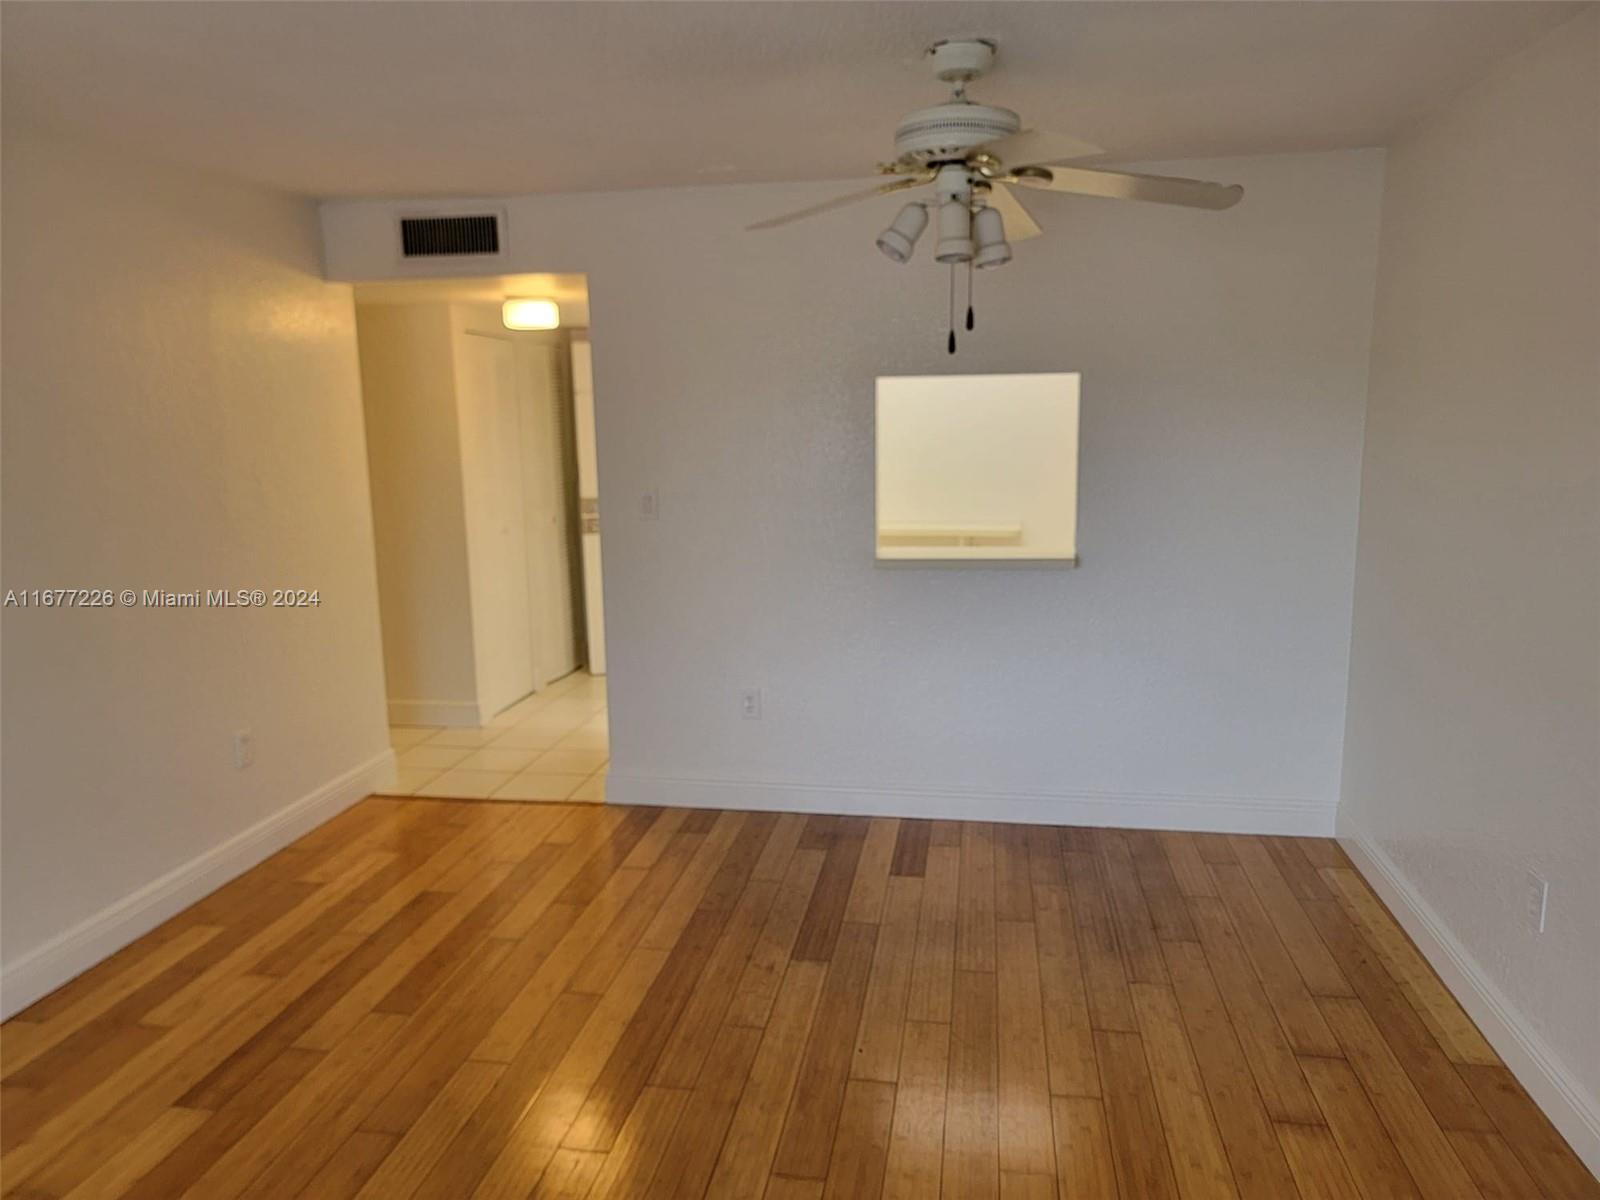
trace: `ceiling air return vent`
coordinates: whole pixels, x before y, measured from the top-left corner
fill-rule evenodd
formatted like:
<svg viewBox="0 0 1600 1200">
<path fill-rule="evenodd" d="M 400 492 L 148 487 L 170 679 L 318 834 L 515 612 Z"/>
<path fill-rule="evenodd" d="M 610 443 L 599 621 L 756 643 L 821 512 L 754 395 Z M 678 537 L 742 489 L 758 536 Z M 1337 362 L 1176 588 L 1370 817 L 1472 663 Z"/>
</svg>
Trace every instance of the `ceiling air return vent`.
<svg viewBox="0 0 1600 1200">
<path fill-rule="evenodd" d="M 500 251 L 499 214 L 433 216 L 400 218 L 402 257 L 406 259 L 437 256 L 468 256 L 497 255 Z"/>
</svg>

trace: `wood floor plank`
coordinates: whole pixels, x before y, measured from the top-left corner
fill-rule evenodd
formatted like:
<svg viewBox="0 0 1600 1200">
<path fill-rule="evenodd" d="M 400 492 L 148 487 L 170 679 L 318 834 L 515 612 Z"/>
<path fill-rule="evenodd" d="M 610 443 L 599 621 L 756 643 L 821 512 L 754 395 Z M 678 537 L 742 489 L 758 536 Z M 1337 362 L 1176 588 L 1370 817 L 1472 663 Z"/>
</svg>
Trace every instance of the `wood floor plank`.
<svg viewBox="0 0 1600 1200">
<path fill-rule="evenodd" d="M 1446 1136 L 1457 1156 L 1482 1193 L 1485 1200 L 1515 1200 L 1544 1194 L 1510 1147 L 1499 1134 L 1470 1131 L 1447 1131 Z"/>
<path fill-rule="evenodd" d="M 841 816 L 372 798 L 286 848 L 1 1027 L 0 1158 L 6 1200 L 116 1195 L 120 1200 L 607 1197 L 927 1200 L 931 1197 L 1339 1200 L 1600 1200 L 1600 1187 L 1507 1070 L 1334 841 Z"/>
<path fill-rule="evenodd" d="M 993 972 L 995 968 L 995 851 L 993 826 L 985 822 L 967 821 L 961 823 L 961 851 L 956 937 L 955 966 L 957 970 Z"/>
<path fill-rule="evenodd" d="M 796 1178 L 825 1179 L 847 1084 L 878 932 L 874 924 L 842 923 L 794 1086 L 795 1101 L 791 1104 L 772 1167 L 775 1173 Z"/>
<path fill-rule="evenodd" d="M 1098 830 L 1096 840 L 1118 940 L 1121 948 L 1129 981 L 1166 983 L 1167 976 L 1153 917 L 1138 876 L 1126 835 L 1121 830 Z"/>
<path fill-rule="evenodd" d="M 765 1026 L 786 972 L 795 940 L 808 908 L 826 856 L 823 850 L 797 850 L 793 855 L 762 931 L 758 937 L 732 996 L 725 1017 L 726 1023 L 760 1029 Z"/>
<path fill-rule="evenodd" d="M 1051 1101 L 1060 1197 L 1067 1200 L 1116 1200 L 1118 1190 L 1102 1101 L 1097 1098 L 1074 1096 L 1055 1096 Z"/>
<path fill-rule="evenodd" d="M 1207 963 L 1269 1115 L 1277 1122 L 1319 1123 L 1322 1119 L 1289 1042 L 1221 900 L 1194 896 L 1189 902 Z"/>
<path fill-rule="evenodd" d="M 1144 1200 L 1176 1200 L 1178 1193 L 1168 1153 L 1168 1147 L 1142 1040 L 1139 1034 L 1114 1031 L 1096 1031 L 1096 1049 L 1101 1071 L 1108 1135 L 1122 1196 Z"/>
<path fill-rule="evenodd" d="M 881 920 L 898 834 L 899 821 L 895 818 L 872 818 L 869 822 L 855 874 L 846 902 L 843 920 L 860 923 L 877 923 Z"/>
<path fill-rule="evenodd" d="M 960 851 L 958 847 L 930 845 L 926 857 L 926 868 L 907 1004 L 907 1020 L 949 1024 L 950 1019 L 955 959 L 957 912 L 960 871 Z"/>
<path fill-rule="evenodd" d="M 1600 1182 L 1590 1173 L 1547 1118 L 1504 1066 L 1462 1065 L 1458 1070 L 1535 1182 L 1553 1200 L 1595 1200 L 1600 1197 Z"/>
<path fill-rule="evenodd" d="M 1301 1200 L 1345 1200 L 1365 1196 L 1378 1200 L 1382 1193 L 1361 1192 L 1346 1166 L 1338 1143 L 1327 1126 L 1283 1124 L 1276 1127 L 1280 1144 Z"/>
<path fill-rule="evenodd" d="M 493 892 L 510 872 L 510 864 L 488 864 L 477 877 L 452 895 L 381 961 L 343 992 L 293 1043 L 299 1047 L 326 1051 L 336 1047 L 414 967 L 447 938 L 484 898 Z"/>
<path fill-rule="evenodd" d="M 573 1149 L 609 1151 L 645 1087 L 668 1040 L 716 946 L 728 914 L 703 909 L 695 913 L 621 1033 L 561 1144 Z"/>
<path fill-rule="evenodd" d="M 1273 922 L 1259 900 L 1248 876 L 1240 866 L 1212 865 L 1211 870 L 1229 918 L 1259 978 L 1279 1023 L 1296 1053 L 1305 1055 L 1338 1056 L 1340 1050 L 1292 956 L 1284 945 Z"/>
<path fill-rule="evenodd" d="M 69 1190 L 91 1171 L 102 1158 L 89 1132 L 107 1127 L 114 1114 L 123 1115 L 130 1097 L 145 1096 L 151 1117 L 177 1100 L 187 1081 L 184 1075 L 172 1080 L 174 1064 L 187 1060 L 201 1044 L 213 1038 L 237 1013 L 271 989 L 264 977 L 242 976 L 222 979 L 207 997 L 205 1007 L 171 1029 L 167 1035 L 131 1059 L 93 1088 L 44 1120 L 27 1140 L 0 1157 L 0 1171 L 11 1187 L 24 1183 L 71 1146 L 88 1164 L 81 1174 L 68 1170 L 60 1190 Z M 143 1122 L 135 1116 L 132 1123 L 142 1129 Z"/>
<path fill-rule="evenodd" d="M 1060 832 L 1056 827 L 1041 825 L 1028 825 L 1023 827 L 1026 834 L 1029 857 L 1029 871 L 1031 883 L 1036 886 L 1065 887 L 1066 881 Z"/>
<path fill-rule="evenodd" d="M 561 921 L 565 931 L 489 1029 L 473 1052 L 473 1057 L 488 1061 L 509 1062 L 518 1054 L 530 1033 L 570 983 L 596 942 L 605 937 L 611 925 L 625 912 L 647 873 L 641 869 L 620 869 L 587 907 L 575 915 L 569 905 L 565 910 L 571 919 Z M 640 928 L 631 942 L 620 950 L 625 962 L 637 947 L 637 938 L 644 932 Z M 552 926 L 547 913 L 546 927 Z"/>
<path fill-rule="evenodd" d="M 1354 1072 L 1343 1059 L 1307 1057 L 1301 1060 L 1302 1069 L 1336 1142 L 1344 1162 L 1364 1197 L 1381 1197 L 1385 1200 L 1414 1200 L 1421 1195 L 1391 1137 Z"/>
<path fill-rule="evenodd" d="M 1029 846 L 1029 827 L 1019 824 L 1003 823 L 993 826 L 995 912 L 997 920 L 1028 921 L 1033 920 L 1032 873 Z"/>
<path fill-rule="evenodd" d="M 923 1200 L 940 1194 L 950 1049 L 950 1028 L 947 1024 L 913 1021 L 905 1025 L 888 1154 L 882 1191 L 883 1200 Z"/>
<path fill-rule="evenodd" d="M 141 1019 L 145 1023 L 169 1028 L 183 1023 L 196 1013 L 207 1009 L 217 987 L 242 976 L 259 960 L 312 924 L 324 911 L 361 886 L 367 877 L 380 871 L 389 859 L 386 855 L 374 854 L 366 857 L 352 869 L 348 876 L 321 886 L 305 900 L 241 943 L 226 956 L 197 975 L 162 1003 L 144 1014 Z"/>
<path fill-rule="evenodd" d="M 502 1064 L 468 1061 L 463 1063 L 413 1125 L 409 1128 L 358 1194 L 371 1200 L 399 1200 L 413 1195 L 427 1177 L 453 1140 L 491 1091 L 506 1069 Z"/>
<path fill-rule="evenodd" d="M 678 881 L 640 937 L 638 945 L 648 949 L 670 950 L 699 906 L 750 819 L 749 813 L 723 813 L 717 819 L 701 845 L 682 872 Z M 763 829 L 770 833 L 770 824 Z"/>
<path fill-rule="evenodd" d="M 1012 1187 L 1017 1190 L 1029 1186 L 1020 1177 L 1035 1176 L 1053 1180 L 1056 1174 L 1050 1103 L 1050 1083 L 1037 944 L 1034 923 L 1000 919 L 997 923 L 997 989 L 999 1166 L 1002 1174 L 1018 1176 Z"/>
<path fill-rule="evenodd" d="M 705 1193 L 757 1052 L 764 1031 L 749 1027 L 723 1024 L 709 1057 L 677 1123 L 676 1131 L 651 1182 L 649 1195 L 660 1200 L 696 1200 Z"/>
<path fill-rule="evenodd" d="M 567 1134 L 618 1042 L 668 960 L 668 952 L 641 945 L 635 949 L 617 980 L 599 1002 L 508 1139 L 506 1146 L 472 1194 L 481 1197 L 525 1196 L 537 1182 Z"/>
<path fill-rule="evenodd" d="M 890 876 L 884 908 L 862 1007 L 862 1012 L 850 1074 L 852 1078 L 890 1083 L 896 1082 L 921 904 L 923 879 L 913 876 Z"/>
<path fill-rule="evenodd" d="M 1351 864 L 1335 838 L 1328 837 L 1298 837 L 1293 839 L 1304 856 L 1318 869 L 1325 867 L 1347 867 Z"/>
<path fill-rule="evenodd" d="M 559 1149 L 552 1155 L 546 1168 L 530 1196 L 530 1200 L 585 1200 L 604 1165 L 607 1156 L 601 1153 Z"/>
<path fill-rule="evenodd" d="M 769 1180 L 766 1188 L 762 1195 L 764 1200 L 821 1200 L 824 1194 L 824 1183 L 818 1180 L 798 1179 L 776 1175 L 772 1175 Z"/>
<path fill-rule="evenodd" d="M 990 972 L 956 970 L 950 1032 L 950 1061 L 946 1105 L 941 1194 L 949 1200 L 980 1200 L 998 1195 L 998 1030 L 996 976 Z"/>
<path fill-rule="evenodd" d="M 1320 938 L 1262 838 L 1237 835 L 1232 840 L 1239 863 L 1307 989 L 1314 996 L 1353 996 L 1353 990 Z"/>
<path fill-rule="evenodd" d="M 122 1195 L 150 1169 L 198 1129 L 213 1114 L 203 1110 L 174 1107 L 166 1110 L 135 1140 L 129 1142 L 86 1179 L 66 1194 L 66 1200 L 111 1200 Z"/>
<path fill-rule="evenodd" d="M 589 1019 L 600 998 L 593 994 L 567 992 L 559 995 L 519 1052 L 508 1064 L 493 1089 L 476 1108 L 469 1123 L 459 1131 L 414 1195 L 420 1200 L 454 1200 L 472 1194 L 570 1046 Z"/>
<path fill-rule="evenodd" d="M 352 1200 L 393 1149 L 399 1139 L 393 1135 L 359 1130 L 350 1135 L 308 1184 L 305 1194 L 323 1200 Z"/>
<path fill-rule="evenodd" d="M 880 1196 L 886 1167 L 895 1103 L 895 1088 L 892 1084 L 853 1078 L 847 1084 L 823 1194 L 830 1200 L 861 1200 Z"/>
<path fill-rule="evenodd" d="M 1125 833 L 1140 886 L 1145 898 L 1157 936 L 1161 941 L 1193 941 L 1196 937 L 1183 896 L 1159 833 L 1147 830 L 1136 830 Z"/>
<path fill-rule="evenodd" d="M 1234 1181 L 1242 1200 L 1270 1200 L 1293 1195 L 1295 1186 L 1277 1136 L 1200 946 L 1192 942 L 1172 942 L 1164 947 L 1178 1007 L 1231 1168 Z"/>
<path fill-rule="evenodd" d="M 1402 929 L 1352 868 L 1327 868 L 1322 874 L 1355 923 L 1377 950 L 1388 971 L 1453 1062 L 1492 1066 L 1500 1065 L 1499 1058 Z"/>
<path fill-rule="evenodd" d="M 1128 986 L 1128 980 L 1104 879 L 1104 868 L 1099 855 L 1073 851 L 1064 854 L 1072 907 L 1086 990 L 1086 1001 L 1092 1027 L 1097 1030 L 1135 1031 L 1137 1027 Z"/>
<path fill-rule="evenodd" d="M 705 1193 L 709 1200 L 741 1200 L 760 1193 L 771 1170 L 789 1100 L 801 1067 L 803 1053 L 822 991 L 827 968 L 819 962 L 794 961 L 785 974 L 743 1092 L 723 1142 L 722 1151 Z"/>
<path fill-rule="evenodd" d="M 627 836 L 640 828 L 638 817 L 624 827 L 630 815 L 623 810 L 604 810 L 589 820 L 574 824 L 575 835 L 572 841 L 566 843 L 560 857 L 540 879 L 538 886 L 529 890 L 512 910 L 504 916 L 491 936 L 516 939 L 525 935 L 560 894 L 597 856 L 608 860 L 613 854 L 613 839 L 620 835 L 630 848 L 629 853 L 642 841 L 644 834 L 630 841 Z M 562 844 L 553 836 L 549 839 L 557 845 Z"/>
<path fill-rule="evenodd" d="M 805 816 L 793 813 L 778 814 L 776 822 L 760 857 L 752 870 L 751 879 L 759 881 L 781 881 L 786 874 L 791 860 L 796 850 L 805 825 Z"/>
<path fill-rule="evenodd" d="M 1147 1060 L 1178 1189 L 1184 1200 L 1207 1198 L 1237 1200 L 1238 1194 L 1222 1142 L 1171 987 L 1137 982 L 1131 986 Z"/>
<path fill-rule="evenodd" d="M 290 1047 L 363 978 L 418 931 L 449 899 L 443 893 L 423 893 L 357 946 L 273 1020 L 190 1089 L 180 1102 L 196 1107 L 218 1109 L 254 1079 L 263 1068 Z"/>
<path fill-rule="evenodd" d="M 807 909 L 796 934 L 791 956 L 794 960 L 825 962 L 830 959 L 839 936 L 855 875 L 864 845 L 868 824 L 864 818 L 839 818 L 830 842 Z"/>
<path fill-rule="evenodd" d="M 1398 981 L 1389 974 L 1375 946 L 1359 932 L 1337 901 L 1301 901 L 1353 985 L 1363 1006 L 1377 1022 L 1390 1048 L 1423 1096 L 1438 1123 L 1445 1128 L 1493 1131 L 1494 1125 L 1422 1019 L 1403 994 Z"/>
<path fill-rule="evenodd" d="M 650 1079 L 657 1086 L 693 1089 L 717 1038 L 735 989 L 767 920 L 779 888 L 776 880 L 757 880 L 752 877 L 717 939 L 717 944 L 668 1038 Z"/>
<path fill-rule="evenodd" d="M 1050 1091 L 1054 1095 L 1099 1097 L 1100 1089 L 1084 976 L 1070 894 L 1064 885 L 1035 883 L 1035 922 Z"/>
<path fill-rule="evenodd" d="M 1194 834 L 1182 832 L 1161 832 L 1159 836 L 1180 891 L 1186 897 L 1202 896 L 1211 897 L 1216 896 L 1215 886 L 1205 861 L 1202 857 Z"/>
<path fill-rule="evenodd" d="M 264 1168 L 280 1153 L 291 1134 L 311 1123 L 344 1084 L 364 1071 L 406 1021 L 399 1015 L 373 1013 L 363 1018 L 348 1038 L 307 1073 L 278 1103 L 242 1136 L 197 1179 L 183 1195 L 195 1198 L 230 1198 L 240 1196 Z"/>
<path fill-rule="evenodd" d="M 588 1193 L 589 1200 L 626 1200 L 648 1194 L 648 1186 L 665 1153 L 689 1096 L 683 1089 L 648 1086 L 639 1094 Z"/>
<path fill-rule="evenodd" d="M 890 874 L 895 876 L 920 878 L 925 875 L 932 823 L 926 820 L 905 819 L 900 822 Z"/>
<path fill-rule="evenodd" d="M 3 1062 L 4 1079 L 23 1082 L 23 1069 L 50 1050 L 73 1037 L 128 996 L 171 969 L 224 931 L 217 925 L 195 925 L 159 943 L 125 969 L 109 976 L 92 989 L 80 989 L 71 1003 L 63 1005 L 43 1022 L 31 1023 L 26 1019 L 8 1022 L 0 1030 L 0 1058 Z M 29 1030 L 25 1038 L 15 1038 L 11 1031 L 22 1028 Z M 48 1068 L 48 1075 L 58 1075 L 60 1067 Z M 73 1058 L 81 1057 L 81 1049 L 73 1052 Z"/>
<path fill-rule="evenodd" d="M 324 1056 L 319 1052 L 290 1049 L 264 1065 L 254 1079 L 219 1108 L 199 1129 L 167 1154 L 124 1192 L 124 1200 L 168 1200 L 184 1191 L 288 1093 Z"/>
<path fill-rule="evenodd" d="M 1304 838 L 1261 836 L 1256 839 L 1271 855 L 1277 868 L 1295 896 L 1301 899 L 1321 900 L 1333 898 L 1330 891 L 1318 873 L 1317 867 L 1302 850 L 1301 844 Z"/>
</svg>

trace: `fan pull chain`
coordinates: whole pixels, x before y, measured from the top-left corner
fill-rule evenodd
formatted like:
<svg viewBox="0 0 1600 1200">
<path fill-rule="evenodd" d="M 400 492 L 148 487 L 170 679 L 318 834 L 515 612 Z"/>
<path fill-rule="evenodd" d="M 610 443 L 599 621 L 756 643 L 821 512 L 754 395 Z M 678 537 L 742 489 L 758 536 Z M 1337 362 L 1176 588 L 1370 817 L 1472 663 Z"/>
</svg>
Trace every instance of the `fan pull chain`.
<svg viewBox="0 0 1600 1200">
<path fill-rule="evenodd" d="M 955 328 L 956 322 L 956 267 L 953 262 L 950 269 L 949 324 L 949 332 L 947 346 L 947 354 L 955 355 L 957 345 Z"/>
<path fill-rule="evenodd" d="M 969 259 L 967 265 L 967 306 L 965 327 L 969 331 L 974 330 L 974 309 L 972 300 L 973 280 L 973 261 Z"/>
</svg>

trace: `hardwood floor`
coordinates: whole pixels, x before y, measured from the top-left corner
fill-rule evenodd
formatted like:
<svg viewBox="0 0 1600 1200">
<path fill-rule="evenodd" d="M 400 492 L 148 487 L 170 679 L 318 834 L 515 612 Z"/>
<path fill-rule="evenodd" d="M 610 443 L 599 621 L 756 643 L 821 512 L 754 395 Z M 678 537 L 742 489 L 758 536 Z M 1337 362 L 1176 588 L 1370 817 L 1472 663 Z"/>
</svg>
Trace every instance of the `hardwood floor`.
<svg viewBox="0 0 1600 1200">
<path fill-rule="evenodd" d="M 505 1197 L 1029 1198 L 1471 1200 L 1600 1197 L 1600 1188 L 1517 1084 L 1332 841 L 814 816 L 370 798 L 3 1025 L 0 1184 L 7 1196 L 172 1198 Z"/>
</svg>

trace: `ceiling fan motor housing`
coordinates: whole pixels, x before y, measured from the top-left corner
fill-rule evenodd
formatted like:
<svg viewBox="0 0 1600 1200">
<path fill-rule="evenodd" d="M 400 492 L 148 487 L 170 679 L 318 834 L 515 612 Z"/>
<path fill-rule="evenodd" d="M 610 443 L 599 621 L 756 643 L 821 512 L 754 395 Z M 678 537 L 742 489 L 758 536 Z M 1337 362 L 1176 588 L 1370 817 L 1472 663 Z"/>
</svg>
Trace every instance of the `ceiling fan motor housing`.
<svg viewBox="0 0 1600 1200">
<path fill-rule="evenodd" d="M 895 138 L 897 157 L 925 163 L 964 159 L 971 150 L 1015 133 L 1020 129 L 1020 116 L 1009 109 L 973 103 L 953 102 L 918 110 L 906 116 L 897 127 Z"/>
</svg>

